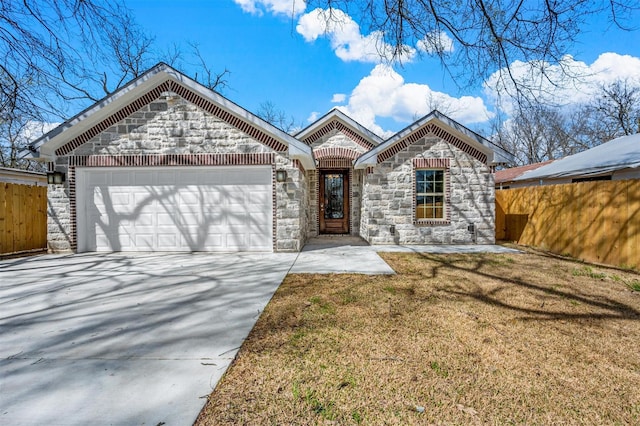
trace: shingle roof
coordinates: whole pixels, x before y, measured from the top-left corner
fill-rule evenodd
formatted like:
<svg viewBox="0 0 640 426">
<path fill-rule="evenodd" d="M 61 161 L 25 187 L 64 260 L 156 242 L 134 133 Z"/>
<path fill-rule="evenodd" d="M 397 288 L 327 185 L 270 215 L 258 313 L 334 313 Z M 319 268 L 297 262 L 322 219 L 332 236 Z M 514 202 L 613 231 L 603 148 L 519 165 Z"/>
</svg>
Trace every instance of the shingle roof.
<svg viewBox="0 0 640 426">
<path fill-rule="evenodd" d="M 537 169 L 554 161 L 555 160 L 547 160 L 547 161 L 525 165 L 523 166 L 515 167 L 497 171 L 494 173 L 495 183 L 501 183 L 513 181 L 517 177 L 528 171 Z"/>
<path fill-rule="evenodd" d="M 526 172 L 513 180 L 517 181 L 580 176 L 585 176 L 603 174 L 623 169 L 640 167 L 640 134 L 635 134 L 618 138 L 577 154 L 571 155 L 539 168 Z"/>
</svg>

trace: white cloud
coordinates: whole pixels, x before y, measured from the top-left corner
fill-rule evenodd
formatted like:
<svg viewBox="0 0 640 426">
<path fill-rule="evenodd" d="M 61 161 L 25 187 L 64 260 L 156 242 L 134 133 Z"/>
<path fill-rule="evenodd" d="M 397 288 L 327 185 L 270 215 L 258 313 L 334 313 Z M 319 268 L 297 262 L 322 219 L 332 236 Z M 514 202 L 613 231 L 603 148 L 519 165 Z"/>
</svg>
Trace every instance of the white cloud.
<svg viewBox="0 0 640 426">
<path fill-rule="evenodd" d="M 335 93 L 337 94 L 334 94 L 331 100 L 332 103 L 340 103 L 344 102 L 346 98 L 346 94 L 339 93 Z"/>
<path fill-rule="evenodd" d="M 445 93 L 434 91 L 426 84 L 406 83 L 400 74 L 387 65 L 380 64 L 375 67 L 369 75 L 363 78 L 350 94 L 347 105 L 340 107 L 346 114 L 381 136 L 386 137 L 395 132 L 385 131 L 375 120 L 379 118 L 390 118 L 399 123 L 408 124 L 436 109 L 450 117 L 465 124 L 486 122 L 492 115 L 486 107 L 483 100 L 478 97 L 465 96 L 458 98 L 453 97 Z"/>
<path fill-rule="evenodd" d="M 20 137 L 25 139 L 25 141 L 32 142 L 38 139 L 38 138 L 52 130 L 62 123 L 52 122 L 28 121 L 25 125 L 20 132 Z"/>
<path fill-rule="evenodd" d="M 313 110 L 307 119 L 307 122 L 311 123 L 315 122 L 318 118 L 319 114 L 319 112 L 314 111 Z"/>
<path fill-rule="evenodd" d="M 566 55 L 559 65 L 537 62 L 527 62 L 516 61 L 511 64 L 511 73 L 517 81 L 534 88 L 533 92 L 540 100 L 562 106 L 574 105 L 588 101 L 598 92 L 601 86 L 611 83 L 618 79 L 627 80 L 632 84 L 640 86 L 640 58 L 612 53 L 603 53 L 590 65 Z M 491 75 L 484 85 L 486 96 L 497 104 L 507 113 L 513 113 L 515 102 L 508 94 L 514 94 L 514 86 L 504 68 Z"/>
<path fill-rule="evenodd" d="M 297 16 L 304 12 L 306 8 L 306 0 L 232 0 L 241 7 L 243 11 L 252 14 L 261 15 L 266 12 L 276 15 L 280 15 Z"/>
<path fill-rule="evenodd" d="M 393 47 L 384 41 L 382 32 L 376 31 L 366 35 L 361 34 L 359 25 L 345 12 L 335 9 L 322 9 L 318 8 L 300 17 L 296 30 L 308 42 L 314 41 L 321 36 L 328 37 L 337 56 L 344 61 L 354 61 L 378 63 L 385 59 L 392 60 L 393 52 Z M 398 59 L 407 62 L 412 60 L 416 53 L 415 49 L 408 46 L 403 46 L 403 52 Z"/>
<path fill-rule="evenodd" d="M 428 34 L 421 40 L 416 43 L 419 50 L 428 54 L 449 53 L 454 51 L 454 42 L 445 32 L 437 31 L 433 31 Z"/>
</svg>

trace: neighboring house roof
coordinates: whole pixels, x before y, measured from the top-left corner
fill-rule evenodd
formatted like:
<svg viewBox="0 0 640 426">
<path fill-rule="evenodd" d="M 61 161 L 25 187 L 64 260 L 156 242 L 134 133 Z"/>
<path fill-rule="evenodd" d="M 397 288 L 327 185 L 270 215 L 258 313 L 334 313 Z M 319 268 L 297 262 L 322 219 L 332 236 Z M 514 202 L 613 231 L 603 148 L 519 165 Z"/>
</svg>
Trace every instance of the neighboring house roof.
<svg viewBox="0 0 640 426">
<path fill-rule="evenodd" d="M 22 158 L 39 158 L 50 161 L 60 154 L 64 155 L 68 150 L 80 145 L 107 128 L 125 118 L 149 102 L 153 101 L 166 90 L 177 90 L 178 94 L 208 111 L 213 112 L 221 118 L 265 144 L 277 150 L 283 149 L 288 151 L 290 158 L 299 160 L 306 169 L 312 169 L 316 167 L 311 148 L 307 145 L 246 110 L 219 94 L 209 89 L 164 63 L 160 63 L 155 66 L 117 91 L 101 100 L 60 125 L 32 143 L 29 147 L 21 152 Z"/>
<path fill-rule="evenodd" d="M 363 126 L 348 116 L 337 108 L 334 108 L 326 114 L 318 119 L 310 125 L 294 135 L 298 139 L 308 144 L 311 144 L 323 136 L 334 130 L 341 131 L 357 143 L 367 149 L 371 149 L 384 141 L 380 137 Z"/>
<path fill-rule="evenodd" d="M 547 160 L 547 161 L 520 166 L 497 171 L 494 173 L 495 183 L 498 184 L 498 183 L 511 182 L 517 177 L 528 171 L 537 169 L 554 161 L 555 160 Z"/>
<path fill-rule="evenodd" d="M 514 179 L 516 181 L 582 176 L 592 176 L 609 173 L 623 169 L 640 167 L 640 134 L 636 134 L 617 138 L 577 154 L 571 155 L 534 170 L 529 171 Z"/>
<path fill-rule="evenodd" d="M 45 173 L 10 168 L 0 167 L 0 182 L 19 184 L 30 185 L 38 184 L 44 186 L 47 184 L 47 178 Z"/>
<path fill-rule="evenodd" d="M 359 169 L 374 166 L 378 163 L 385 160 L 423 137 L 434 134 L 468 153 L 488 165 L 492 165 L 508 163 L 513 161 L 513 155 L 493 144 L 486 139 L 436 110 L 435 110 L 396 134 L 375 148 L 361 156 L 355 163 L 354 168 Z"/>
</svg>

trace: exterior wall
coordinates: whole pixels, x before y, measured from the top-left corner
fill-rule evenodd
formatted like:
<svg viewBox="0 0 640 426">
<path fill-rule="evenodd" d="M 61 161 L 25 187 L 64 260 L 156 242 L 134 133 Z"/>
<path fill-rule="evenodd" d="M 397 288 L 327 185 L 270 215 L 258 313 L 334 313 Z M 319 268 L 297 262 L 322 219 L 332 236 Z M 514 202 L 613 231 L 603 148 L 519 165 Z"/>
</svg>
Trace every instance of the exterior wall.
<svg viewBox="0 0 640 426">
<path fill-rule="evenodd" d="M 308 213 L 308 180 L 304 171 L 297 167 L 293 166 L 291 161 L 282 156 L 278 156 L 276 162 L 276 169 L 282 169 L 287 170 L 287 181 L 282 183 L 276 182 L 276 244 L 275 251 L 300 251 L 307 239 Z"/>
<path fill-rule="evenodd" d="M 367 151 L 367 149 L 358 144 L 346 135 L 342 133 L 337 131 L 333 131 L 324 137 L 312 143 L 311 146 L 314 151 L 317 151 L 318 149 L 335 147 L 346 148 L 351 149 L 358 152 L 362 154 Z"/>
<path fill-rule="evenodd" d="M 352 192 L 351 201 L 351 235 L 360 235 L 360 228 L 362 209 L 362 195 L 363 191 L 362 188 L 364 172 L 363 170 L 353 170 L 351 178 L 351 194 Z"/>
<path fill-rule="evenodd" d="M 320 157 L 320 164 L 319 168 L 335 168 L 344 169 L 346 168 L 350 170 L 350 202 L 349 206 L 350 230 L 350 235 L 359 235 L 361 210 L 362 178 L 362 172 L 353 170 L 352 163 L 355 157 L 367 152 L 367 149 L 354 141 L 348 136 L 338 131 L 334 131 L 311 144 L 317 158 Z M 316 237 L 319 233 L 319 197 L 318 193 L 319 189 L 318 175 L 318 171 L 312 171 L 310 175 L 308 204 L 309 208 L 310 218 L 308 233 L 308 237 Z M 344 158 L 337 150 L 346 149 L 358 154 L 351 158 Z M 349 164 L 347 166 L 335 166 L 339 163 Z M 335 155 L 331 154 L 331 149 L 336 149 Z M 325 153 L 329 153 L 327 157 L 320 156 Z"/>
<path fill-rule="evenodd" d="M 47 186 L 47 177 L 44 173 L 15 169 L 0 167 L 0 182 L 24 185 Z"/>
<path fill-rule="evenodd" d="M 69 155 L 59 156 L 51 168 L 66 173 L 67 181 L 62 185 L 49 185 L 49 215 L 48 238 L 51 251 L 71 251 L 75 249 L 75 191 L 74 170 L 80 159 L 90 156 L 103 156 L 108 158 L 104 165 L 108 165 L 121 160 L 126 166 L 142 164 L 153 166 L 148 160 L 137 162 L 136 156 L 159 159 L 170 164 L 180 161 L 189 165 L 239 164 L 253 154 L 260 158 L 276 158 L 271 163 L 275 173 L 276 168 L 287 170 L 289 182 L 285 185 L 274 182 L 274 198 L 276 209 L 274 217 L 274 250 L 287 251 L 299 251 L 304 243 L 305 203 L 296 201 L 296 197 L 306 198 L 306 177 L 295 162 L 287 158 L 285 153 L 277 153 L 229 124 L 172 93 L 166 93 L 162 97 L 150 103 L 75 149 Z"/>
<path fill-rule="evenodd" d="M 495 193 L 493 177 L 490 168 L 481 162 L 437 137 L 426 137 L 416 142 L 387 160 L 374 167 L 373 171 L 364 177 L 364 184 L 360 230 L 361 236 L 372 244 L 491 244 L 495 242 Z M 441 224 L 416 224 L 414 217 L 414 158 L 427 159 L 449 159 L 450 222 Z M 476 234 L 469 232 L 468 227 L 471 223 L 475 225 Z M 390 232 L 393 225 L 396 233 Z"/>
<path fill-rule="evenodd" d="M 632 168 L 634 169 L 626 168 L 628 169 L 624 169 L 616 171 L 612 174 L 612 180 L 621 180 L 640 179 L 640 168 Z"/>
</svg>

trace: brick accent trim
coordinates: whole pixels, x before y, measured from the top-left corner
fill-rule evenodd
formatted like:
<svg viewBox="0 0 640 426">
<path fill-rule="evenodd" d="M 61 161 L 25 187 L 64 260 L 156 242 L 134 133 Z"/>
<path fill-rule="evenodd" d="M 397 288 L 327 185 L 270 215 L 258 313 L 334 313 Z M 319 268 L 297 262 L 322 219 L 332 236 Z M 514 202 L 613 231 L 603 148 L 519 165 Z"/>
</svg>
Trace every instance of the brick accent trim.
<svg viewBox="0 0 640 426">
<path fill-rule="evenodd" d="M 357 159 L 362 154 L 352 149 L 341 147 L 328 147 L 324 148 L 321 148 L 314 151 L 314 155 L 316 159 L 320 159 L 329 157 L 336 158 L 343 158 L 353 160 Z"/>
<path fill-rule="evenodd" d="M 374 144 L 370 142 L 364 137 L 351 129 L 339 121 L 335 119 L 329 122 L 313 133 L 302 140 L 305 144 L 310 145 L 319 139 L 333 131 L 336 130 L 343 133 L 356 143 L 366 149 L 369 150 L 375 146 Z"/>
<path fill-rule="evenodd" d="M 206 154 L 151 154 L 129 155 L 105 155 L 69 156 L 69 166 L 98 167 L 144 167 L 167 166 L 205 166 L 228 165 L 269 165 L 275 162 L 275 153 L 210 153 Z"/>
<path fill-rule="evenodd" d="M 257 127 L 227 112 L 210 100 L 200 95 L 188 88 L 174 81 L 166 81 L 152 89 L 116 112 L 73 139 L 55 151 L 56 155 L 61 156 L 68 155 L 74 150 L 110 127 L 116 124 L 158 98 L 165 92 L 173 92 L 190 102 L 224 121 L 263 144 L 277 152 L 285 152 L 287 149 L 286 145 L 267 134 Z"/>
<path fill-rule="evenodd" d="M 450 166 L 450 158 L 427 158 L 429 159 L 421 158 L 413 158 L 413 164 L 414 168 L 439 168 L 448 169 Z"/>
<path fill-rule="evenodd" d="M 432 158 L 428 159 L 420 158 L 413 159 L 412 179 L 413 183 L 412 206 L 413 223 L 417 226 L 436 226 L 451 225 L 451 186 L 450 163 L 450 158 Z M 420 220 L 416 219 L 416 169 L 444 169 L 445 189 L 445 217 L 442 219 L 422 219 Z"/>
<path fill-rule="evenodd" d="M 272 192 L 272 248 L 273 252 L 277 252 L 277 245 L 276 241 L 277 235 L 277 216 L 276 212 L 277 200 L 277 187 L 276 174 L 276 170 L 275 157 L 272 166 L 271 180 Z"/>
<path fill-rule="evenodd" d="M 431 123 L 414 132 L 387 149 L 379 153 L 377 157 L 377 164 L 385 161 L 414 143 L 423 138 L 429 136 L 435 136 L 442 139 L 485 164 L 487 164 L 487 156 L 483 153 L 435 124 Z"/>
<path fill-rule="evenodd" d="M 333 168 L 340 168 L 345 169 L 352 168 L 352 161 L 348 159 L 340 158 L 323 158 L 318 160 L 318 168 L 328 168 L 326 169 Z"/>
<path fill-rule="evenodd" d="M 272 165 L 272 190 L 273 194 L 272 207 L 272 221 L 273 227 L 272 242 L 273 250 L 276 251 L 277 220 L 276 209 L 276 202 L 275 153 L 246 153 L 244 154 L 161 154 L 139 155 L 112 155 L 69 156 L 69 163 L 67 177 L 69 192 L 70 214 L 70 246 L 73 251 L 77 251 L 77 217 L 76 172 L 77 167 L 160 167 L 183 166 L 219 166 L 242 165 Z"/>
</svg>

